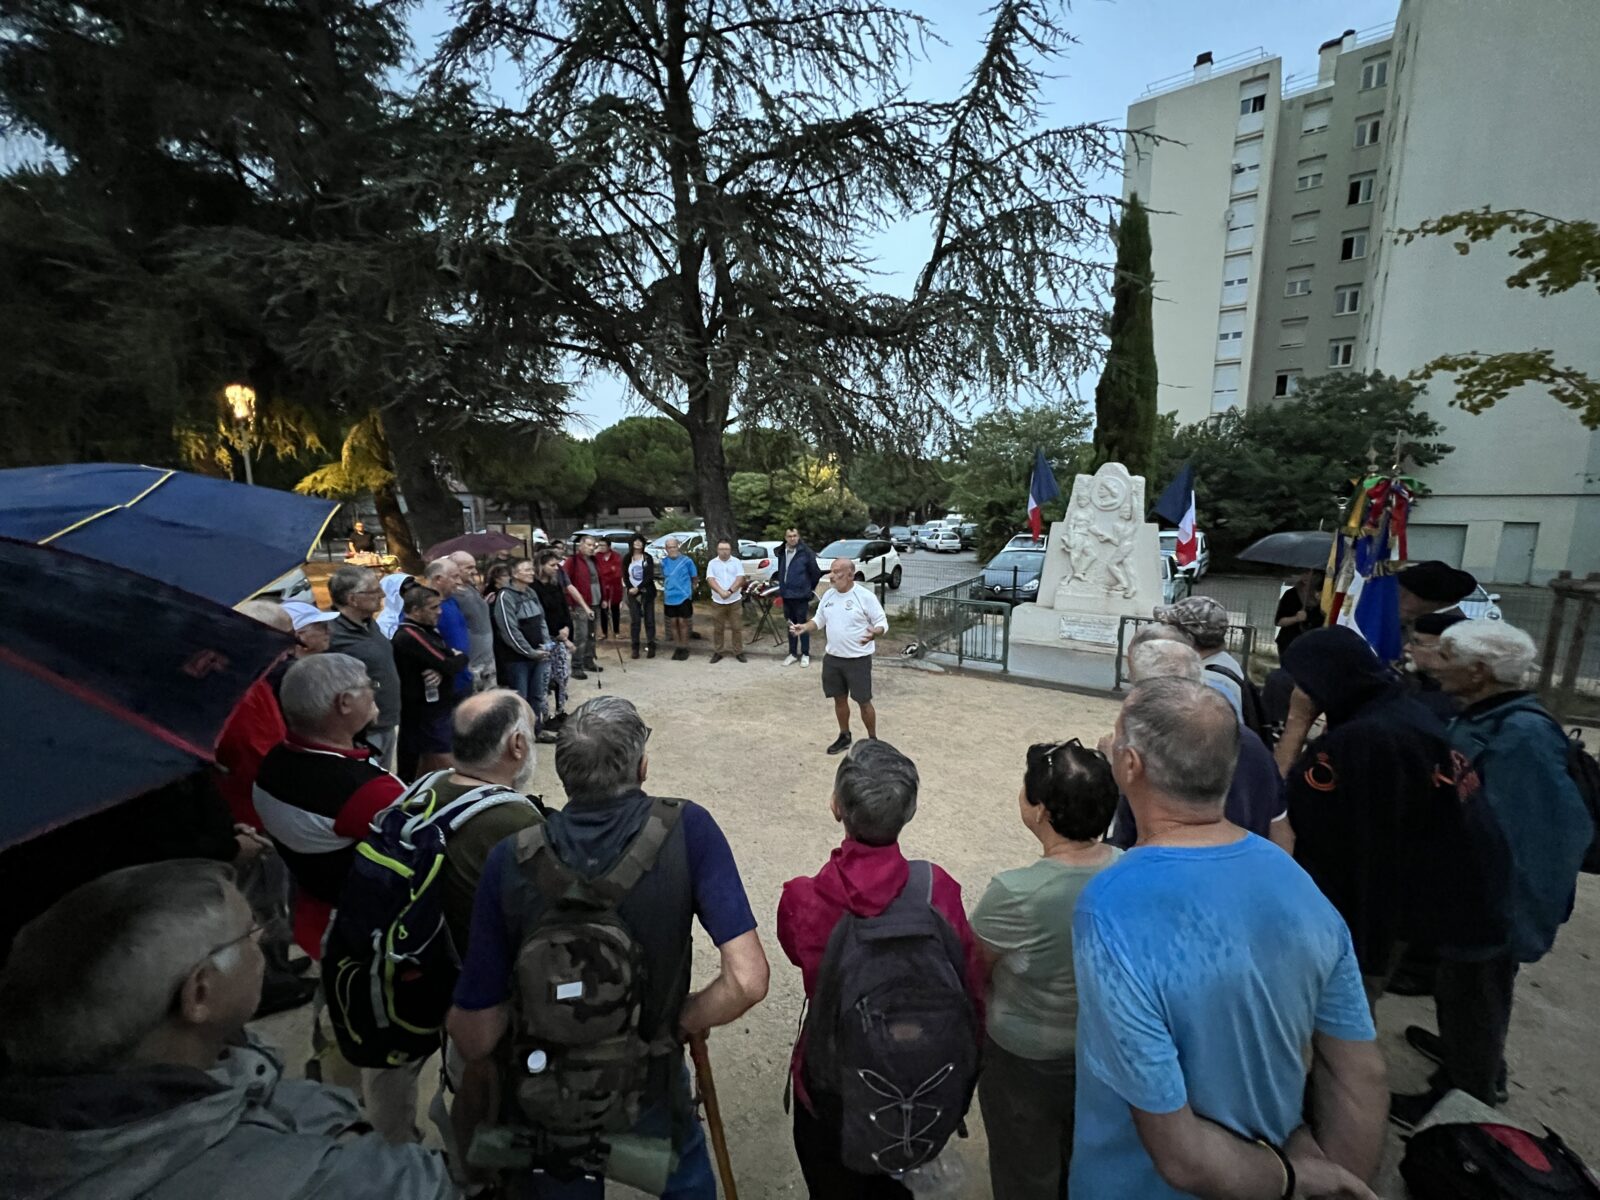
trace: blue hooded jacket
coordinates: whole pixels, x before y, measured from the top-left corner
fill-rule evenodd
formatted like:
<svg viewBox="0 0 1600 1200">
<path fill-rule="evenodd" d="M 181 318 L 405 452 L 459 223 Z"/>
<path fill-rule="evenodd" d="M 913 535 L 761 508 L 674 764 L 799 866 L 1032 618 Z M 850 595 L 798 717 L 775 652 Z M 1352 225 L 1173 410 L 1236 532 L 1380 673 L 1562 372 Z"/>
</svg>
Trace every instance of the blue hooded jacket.
<svg viewBox="0 0 1600 1200">
<path fill-rule="evenodd" d="M 780 596 L 784 599 L 810 599 L 823 575 L 814 552 L 802 539 L 790 555 L 787 545 L 778 547 L 775 577 L 780 587 Z M 794 571 L 789 570 L 791 556 L 794 564 Z"/>
<path fill-rule="evenodd" d="M 1595 831 L 1585 804 L 1567 770 L 1567 741 L 1559 726 L 1530 692 L 1513 690 L 1469 705 L 1449 726 L 1450 745 L 1470 764 L 1509 849 L 1512 877 L 1507 901 L 1510 935 L 1508 950 L 1519 963 L 1535 963 L 1552 948 L 1558 929 L 1572 913 L 1577 875 Z"/>
</svg>

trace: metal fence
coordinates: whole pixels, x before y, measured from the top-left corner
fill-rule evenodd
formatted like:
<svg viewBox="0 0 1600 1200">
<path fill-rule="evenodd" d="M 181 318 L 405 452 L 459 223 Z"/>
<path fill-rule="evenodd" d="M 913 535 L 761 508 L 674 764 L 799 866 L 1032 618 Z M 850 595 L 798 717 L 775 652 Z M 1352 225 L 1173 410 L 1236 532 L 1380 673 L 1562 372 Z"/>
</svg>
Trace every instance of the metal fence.
<svg viewBox="0 0 1600 1200">
<path fill-rule="evenodd" d="M 1243 675 L 1248 678 L 1257 643 L 1257 630 L 1248 624 L 1229 624 L 1223 648 L 1240 664 Z M 1126 650 L 1128 645 L 1143 626 L 1154 623 L 1152 618 L 1145 618 L 1126 616 L 1119 621 L 1115 674 L 1115 686 L 1120 689 L 1126 681 Z"/>
<path fill-rule="evenodd" d="M 970 576 L 962 580 L 919 597 L 917 603 L 917 640 L 924 654 L 954 655 L 958 665 L 969 661 L 996 664 L 1004 671 L 1008 668 L 1009 630 L 1012 606 L 1004 601 L 974 599 L 974 589 L 982 576 Z"/>
</svg>

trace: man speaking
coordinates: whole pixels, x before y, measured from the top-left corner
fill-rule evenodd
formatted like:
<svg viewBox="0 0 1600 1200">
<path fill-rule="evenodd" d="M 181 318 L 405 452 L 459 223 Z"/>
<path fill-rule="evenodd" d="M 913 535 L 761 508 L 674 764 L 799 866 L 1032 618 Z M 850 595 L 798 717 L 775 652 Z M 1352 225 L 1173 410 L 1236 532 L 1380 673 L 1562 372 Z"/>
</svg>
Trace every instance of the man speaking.
<svg viewBox="0 0 1600 1200">
<path fill-rule="evenodd" d="M 833 560 L 829 574 L 832 590 L 824 594 L 811 621 L 789 624 L 790 635 L 797 637 L 818 629 L 826 634 L 826 651 L 822 673 L 824 695 L 833 699 L 840 733 L 826 752 L 837 755 L 851 745 L 849 700 L 857 701 L 868 739 L 876 737 L 876 715 L 872 700 L 871 666 L 877 637 L 889 631 L 885 610 L 868 588 L 856 586 L 854 560 L 842 556 Z"/>
</svg>

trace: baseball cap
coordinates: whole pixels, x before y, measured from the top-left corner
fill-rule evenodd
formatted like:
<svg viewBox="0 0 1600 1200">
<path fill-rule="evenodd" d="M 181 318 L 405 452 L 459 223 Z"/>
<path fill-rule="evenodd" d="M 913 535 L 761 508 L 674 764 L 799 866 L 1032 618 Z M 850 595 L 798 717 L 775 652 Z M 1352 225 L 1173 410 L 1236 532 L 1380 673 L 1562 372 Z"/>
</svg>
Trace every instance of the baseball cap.
<svg viewBox="0 0 1600 1200">
<path fill-rule="evenodd" d="M 310 625 L 337 620 L 339 613 L 321 610 L 312 604 L 300 601 L 290 601 L 282 604 L 282 608 L 290 615 L 294 630 L 298 631 Z"/>
<path fill-rule="evenodd" d="M 1156 606 L 1151 613 L 1155 621 L 1179 627 L 1199 642 L 1218 643 L 1225 640 L 1229 622 L 1227 610 L 1215 599 L 1205 596 L 1190 596 L 1171 605 Z"/>
</svg>

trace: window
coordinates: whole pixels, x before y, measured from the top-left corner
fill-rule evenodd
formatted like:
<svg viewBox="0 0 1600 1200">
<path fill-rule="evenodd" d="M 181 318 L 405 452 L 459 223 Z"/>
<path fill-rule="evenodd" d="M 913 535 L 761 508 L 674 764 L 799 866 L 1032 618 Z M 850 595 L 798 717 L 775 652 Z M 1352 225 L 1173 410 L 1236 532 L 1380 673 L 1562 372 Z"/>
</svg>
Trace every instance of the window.
<svg viewBox="0 0 1600 1200">
<path fill-rule="evenodd" d="M 1296 191 L 1303 191 L 1313 189 L 1321 186 L 1323 181 L 1323 169 L 1325 162 L 1324 156 L 1300 161 L 1297 168 L 1296 185 Z"/>
<path fill-rule="evenodd" d="M 1347 190 L 1347 205 L 1353 205 L 1372 203 L 1375 176 L 1372 172 L 1350 177 Z"/>
<path fill-rule="evenodd" d="M 1248 249 L 1254 245 L 1254 230 L 1257 202 L 1252 196 L 1235 201 L 1227 211 L 1227 232 L 1225 246 L 1226 251 L 1236 251 Z"/>
<path fill-rule="evenodd" d="M 1301 373 L 1298 369 L 1276 372 L 1274 379 L 1274 396 L 1279 398 L 1296 395 L 1299 390 Z"/>
<path fill-rule="evenodd" d="M 1219 364 L 1214 367 L 1212 406 L 1212 413 L 1220 413 L 1237 406 L 1241 375 L 1240 365 L 1235 363 Z"/>
<path fill-rule="evenodd" d="M 1387 55 L 1364 61 L 1361 74 L 1361 90 L 1368 90 L 1385 86 L 1387 81 L 1389 59 Z"/>
<path fill-rule="evenodd" d="M 1289 269 L 1284 292 L 1285 296 L 1291 297 L 1311 294 L 1311 283 L 1312 269 L 1309 265 Z"/>
<path fill-rule="evenodd" d="M 1239 114 L 1237 128 L 1238 134 L 1249 134 L 1261 131 L 1264 126 L 1264 113 L 1268 97 L 1268 80 L 1263 77 L 1241 83 L 1239 90 Z"/>
<path fill-rule="evenodd" d="M 1319 212 L 1310 212 L 1296 215 L 1292 217 L 1290 227 L 1290 243 L 1300 243 L 1312 241 L 1317 237 L 1318 222 Z"/>
<path fill-rule="evenodd" d="M 1244 311 L 1226 311 L 1220 315 L 1217 343 L 1216 359 L 1220 361 L 1237 359 L 1241 357 L 1245 318 Z"/>
<path fill-rule="evenodd" d="M 1326 130 L 1329 125 L 1331 106 L 1331 101 L 1325 101 L 1308 105 L 1303 109 L 1301 134 L 1310 134 Z"/>
<path fill-rule="evenodd" d="M 1378 144 L 1380 139 L 1381 125 L 1381 114 L 1376 114 L 1358 118 L 1356 125 L 1355 136 L 1355 146 L 1359 148 Z"/>
<path fill-rule="evenodd" d="M 1335 287 L 1334 298 L 1334 309 L 1335 315 L 1351 315 L 1360 312 L 1362 288 L 1360 284 Z"/>
<path fill-rule="evenodd" d="M 1220 302 L 1223 307 L 1242 305 L 1247 303 L 1250 266 L 1250 257 L 1246 255 L 1230 255 L 1224 259 L 1224 274 L 1222 285 Z"/>
<path fill-rule="evenodd" d="M 1231 192 L 1236 195 L 1255 191 L 1258 187 L 1262 150 L 1262 139 L 1257 138 L 1236 144 L 1233 159 Z"/>
<path fill-rule="evenodd" d="M 1348 231 L 1342 234 L 1340 257 L 1341 261 L 1351 261 L 1366 258 L 1367 252 L 1368 229 Z"/>
<path fill-rule="evenodd" d="M 1281 321 L 1279 347 L 1297 347 L 1305 345 L 1308 322 L 1306 318 Z"/>
<path fill-rule="evenodd" d="M 1330 368 L 1339 368 L 1352 366 L 1353 361 L 1354 339 L 1338 339 L 1329 342 L 1328 364 Z"/>
<path fill-rule="evenodd" d="M 1263 112 L 1265 107 L 1266 98 L 1264 94 L 1251 97 L 1247 97 L 1240 100 L 1240 114 L 1244 115 Z"/>
</svg>

